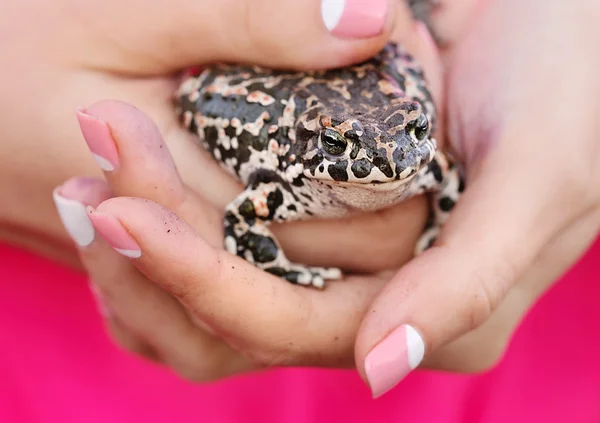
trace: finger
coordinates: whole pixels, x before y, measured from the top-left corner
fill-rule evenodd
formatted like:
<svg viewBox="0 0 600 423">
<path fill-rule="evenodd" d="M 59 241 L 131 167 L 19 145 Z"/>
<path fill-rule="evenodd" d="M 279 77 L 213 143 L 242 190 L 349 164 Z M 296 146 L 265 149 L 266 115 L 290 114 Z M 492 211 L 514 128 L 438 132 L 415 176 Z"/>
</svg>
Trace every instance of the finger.
<svg viewBox="0 0 600 423">
<path fill-rule="evenodd" d="M 186 187 L 181 180 L 171 156 L 156 125 L 145 113 L 133 106 L 119 101 L 101 101 L 84 110 L 79 110 L 77 116 L 82 132 L 90 150 L 104 173 L 106 178 L 114 192 L 120 196 L 135 196 L 150 199 L 164 206 L 184 214 L 189 223 L 202 233 L 213 245 L 222 245 L 222 214 Z"/>
<path fill-rule="evenodd" d="M 111 197 L 110 187 L 102 180 L 91 178 L 73 178 L 53 191 L 53 197 L 58 212 L 66 230 L 77 246 L 81 249 L 89 247 L 94 241 L 95 235 L 93 227 L 90 223 L 85 211 L 86 206 L 96 206 L 107 199 Z M 104 321 L 110 334 L 117 343 L 126 349 L 143 356 L 149 357 L 155 355 L 150 352 L 151 348 L 144 342 L 140 340 L 129 331 L 122 326 L 107 304 L 103 294 L 97 284 L 89 280 L 90 288 L 96 302 L 98 310 Z M 95 275 L 92 269 L 86 269 L 93 278 Z"/>
<path fill-rule="evenodd" d="M 131 258 L 136 267 L 153 278 L 156 283 L 172 294 L 232 345 L 250 354 L 255 361 L 268 365 L 313 364 L 336 366 L 350 366 L 354 336 L 367 304 L 381 285 L 384 279 L 349 278 L 342 283 L 333 283 L 323 292 L 296 286 L 260 270 L 242 259 L 210 246 L 188 225 L 176 215 L 155 203 L 140 199 L 120 197 L 104 202 L 95 210 L 89 210 L 89 216 L 94 226 L 113 247 L 122 254 Z"/>
<path fill-rule="evenodd" d="M 389 37 L 394 26 L 408 26 L 412 19 L 404 3 L 396 0 L 375 0 L 368 2 L 360 0 L 312 0 L 300 2 L 289 0 L 225 0 L 217 2 L 208 0 L 168 2 L 161 0 L 150 3 L 130 2 L 123 3 L 113 2 L 86 6 L 85 12 L 101 25 L 97 33 L 119 34 L 119 44 L 111 43 L 113 52 L 112 69 L 131 72 L 132 63 L 140 68 L 135 71 L 157 74 L 214 61 L 243 62 L 285 68 L 337 67 L 365 59 L 381 49 Z M 95 43 L 107 43 L 107 39 L 98 39 Z M 134 50 L 125 46 L 136 46 Z"/>
<path fill-rule="evenodd" d="M 519 164 L 524 166 L 520 173 L 516 167 L 507 168 L 505 164 L 510 157 L 517 161 L 511 151 L 509 158 L 496 151 L 486 164 L 486 169 L 471 183 L 447 224 L 436 246 L 407 264 L 381 292 L 371 306 L 358 335 L 356 348 L 357 366 L 377 397 L 391 388 L 420 363 L 424 356 L 463 334 L 476 328 L 487 320 L 519 277 L 531 264 L 552 235 L 572 217 L 559 206 L 564 199 L 556 199 L 555 186 L 560 186 L 560 181 L 550 181 L 546 172 L 527 161 Z M 524 175 L 529 175 L 526 184 L 520 178 Z"/>
<path fill-rule="evenodd" d="M 251 365 L 248 361 L 234 353 L 229 346 L 192 324 L 180 303 L 157 286 L 145 279 L 127 259 L 117 253 L 101 237 L 97 237 L 85 212 L 85 205 L 94 206 L 109 190 L 105 181 L 90 179 L 76 178 L 69 181 L 55 191 L 55 199 L 63 220 L 78 243 L 80 257 L 106 307 L 110 312 L 109 323 L 113 337 L 125 348 L 145 356 L 157 357 L 187 378 L 195 380 L 211 380 L 249 369 Z"/>
<path fill-rule="evenodd" d="M 592 245 L 600 232 L 600 208 L 597 208 L 582 216 L 550 240 L 534 263 L 521 277 L 517 283 L 507 294 L 502 302 L 493 314 L 484 324 L 429 354 L 423 364 L 425 367 L 446 370 L 454 372 L 482 372 L 491 369 L 502 359 L 515 329 L 532 306 L 543 294 L 553 282 L 558 280 L 565 270 L 576 264 L 586 250 Z"/>
<path fill-rule="evenodd" d="M 125 325 L 123 325 L 106 304 L 106 301 L 101 291 L 93 281 L 89 281 L 90 288 L 94 296 L 99 310 L 108 329 L 108 332 L 114 343 L 123 349 L 138 356 L 143 357 L 153 362 L 162 363 L 162 362 L 156 351 L 151 345 L 135 336 Z"/>
</svg>

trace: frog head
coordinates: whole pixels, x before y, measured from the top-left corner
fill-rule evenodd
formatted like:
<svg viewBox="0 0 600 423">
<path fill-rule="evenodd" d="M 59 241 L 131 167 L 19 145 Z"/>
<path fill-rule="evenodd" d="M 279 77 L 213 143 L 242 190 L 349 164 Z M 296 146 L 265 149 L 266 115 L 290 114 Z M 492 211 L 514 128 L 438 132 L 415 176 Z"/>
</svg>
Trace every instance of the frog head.
<svg viewBox="0 0 600 423">
<path fill-rule="evenodd" d="M 351 111 L 320 105 L 304 113 L 299 117 L 296 127 L 296 143 L 299 148 L 305 176 L 313 181 L 330 186 L 334 192 L 339 189 L 344 190 L 343 198 L 351 202 L 359 201 L 362 209 L 365 201 L 375 201 L 373 205 L 379 207 L 380 201 L 389 202 L 389 197 L 399 197 L 416 174 L 430 163 L 434 156 L 436 148 L 435 140 L 431 138 L 429 121 L 419 102 L 403 98 L 394 100 L 384 107 Z M 350 188 L 362 196 L 362 200 L 357 200 L 347 193 Z M 378 193 L 372 199 L 370 193 Z"/>
</svg>

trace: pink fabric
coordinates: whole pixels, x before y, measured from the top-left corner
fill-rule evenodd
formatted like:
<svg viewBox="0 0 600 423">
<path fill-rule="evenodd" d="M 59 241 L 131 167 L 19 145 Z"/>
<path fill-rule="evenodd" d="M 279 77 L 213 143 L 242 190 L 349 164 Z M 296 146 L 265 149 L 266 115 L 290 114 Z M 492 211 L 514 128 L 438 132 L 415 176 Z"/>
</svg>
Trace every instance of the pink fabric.
<svg viewBox="0 0 600 423">
<path fill-rule="evenodd" d="M 498 368 L 481 376 L 461 376 L 429 372 L 414 372 L 400 386 L 379 400 L 373 401 L 357 376 L 351 371 L 289 369 L 236 378 L 205 386 L 194 386 L 179 379 L 165 370 L 136 359 L 114 348 L 105 334 L 83 276 L 15 248 L 0 245 L 0 423 L 185 422 L 329 422 L 366 421 L 445 422 L 510 422 L 579 423 L 600 422 L 600 245 L 599 241 L 584 259 L 547 294 L 527 317 L 516 334 L 506 357 Z"/>
</svg>

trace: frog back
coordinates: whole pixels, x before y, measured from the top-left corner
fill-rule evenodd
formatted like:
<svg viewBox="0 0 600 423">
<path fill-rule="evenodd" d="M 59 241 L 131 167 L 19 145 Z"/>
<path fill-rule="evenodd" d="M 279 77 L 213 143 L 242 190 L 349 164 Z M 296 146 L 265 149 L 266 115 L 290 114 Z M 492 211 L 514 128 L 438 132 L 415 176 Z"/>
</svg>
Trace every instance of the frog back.
<svg viewBox="0 0 600 423">
<path fill-rule="evenodd" d="M 176 96 L 177 108 L 185 126 L 189 131 L 198 136 L 200 142 L 224 168 L 245 183 L 252 172 L 260 168 L 281 169 L 281 162 L 290 151 L 290 130 L 294 127 L 297 115 L 305 109 L 305 103 L 293 97 L 302 74 L 280 72 L 259 67 L 245 67 L 229 65 L 217 65 L 202 71 L 199 75 L 188 77 L 181 86 Z"/>
</svg>

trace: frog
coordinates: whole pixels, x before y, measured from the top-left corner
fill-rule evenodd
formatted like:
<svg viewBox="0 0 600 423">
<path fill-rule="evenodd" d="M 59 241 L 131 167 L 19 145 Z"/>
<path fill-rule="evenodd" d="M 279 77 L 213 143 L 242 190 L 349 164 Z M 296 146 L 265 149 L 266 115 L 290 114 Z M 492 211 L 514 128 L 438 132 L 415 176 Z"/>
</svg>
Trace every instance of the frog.
<svg viewBox="0 0 600 423">
<path fill-rule="evenodd" d="M 175 109 L 182 125 L 212 157 L 215 161 L 246 188 L 225 207 L 223 222 L 223 245 L 226 250 L 265 271 L 295 284 L 323 289 L 329 281 L 342 279 L 344 273 L 336 267 L 316 267 L 290 261 L 271 229 L 271 224 L 311 219 L 330 219 L 384 209 L 418 195 L 426 195 L 429 201 L 429 217 L 415 248 L 415 254 L 420 254 L 432 246 L 464 189 L 463 171 L 451 152 L 439 150 L 434 135 L 437 123 L 436 109 L 422 67 L 399 43 L 389 42 L 373 57 L 353 65 L 330 69 L 296 71 L 227 63 L 218 63 L 187 72 L 174 95 Z"/>
</svg>

